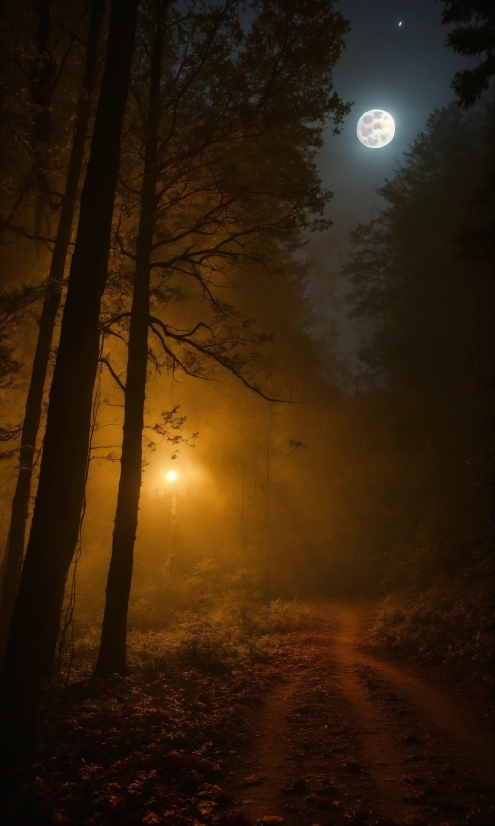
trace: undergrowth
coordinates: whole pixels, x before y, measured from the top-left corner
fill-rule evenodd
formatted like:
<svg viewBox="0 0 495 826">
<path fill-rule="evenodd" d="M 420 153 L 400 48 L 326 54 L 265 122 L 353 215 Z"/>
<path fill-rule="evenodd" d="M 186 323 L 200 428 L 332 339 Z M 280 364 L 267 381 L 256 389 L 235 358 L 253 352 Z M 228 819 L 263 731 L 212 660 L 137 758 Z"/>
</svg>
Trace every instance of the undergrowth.
<svg viewBox="0 0 495 826">
<path fill-rule="evenodd" d="M 298 629 L 305 617 L 297 602 L 265 601 L 254 576 L 246 570 L 225 576 L 209 560 L 197 567 L 189 578 L 175 585 L 174 611 L 163 611 L 164 627 L 151 629 L 148 617 L 135 618 L 129 637 L 129 675 L 100 680 L 92 676 L 98 645 L 98 629 L 84 629 L 75 635 L 75 650 L 65 655 L 72 668 L 68 680 L 61 657 L 62 678 L 44 689 L 39 716 L 40 750 L 39 762 L 19 773 L 19 784 L 7 804 L 1 826 L 35 826 L 57 823 L 84 826 L 133 826 L 138 823 L 172 826 L 246 826 L 247 821 L 222 786 L 223 775 L 235 766 L 245 739 L 250 707 L 259 703 L 261 696 L 280 673 L 280 635 Z"/>
<path fill-rule="evenodd" d="M 473 584 L 460 579 L 454 583 L 438 582 L 425 590 L 409 589 L 387 595 L 381 606 L 372 633 L 378 642 L 407 657 L 428 663 L 444 665 L 459 679 L 491 686 L 495 684 L 495 629 L 493 589 L 494 585 L 493 576 L 488 576 L 484 581 Z"/>
<path fill-rule="evenodd" d="M 148 664 L 168 668 L 194 668 L 205 673 L 224 673 L 246 662 L 267 662 L 278 647 L 279 636 L 298 629 L 305 620 L 305 609 L 296 601 L 266 600 L 253 571 L 241 569 L 234 574 L 224 574 L 213 560 L 205 560 L 197 566 L 189 577 L 169 582 L 160 597 L 160 604 L 141 598 L 135 601 L 130 618 L 128 640 L 128 663 L 131 671 Z M 93 626 L 75 630 L 75 650 L 67 650 L 61 658 L 60 666 L 61 676 L 67 673 L 70 661 L 70 683 L 90 675 L 97 655 L 100 629 Z"/>
<path fill-rule="evenodd" d="M 426 661 L 446 664 L 460 676 L 475 681 L 493 682 L 494 672 L 495 629 L 491 594 L 467 594 L 459 590 L 454 596 L 450 590 L 438 586 L 420 594 L 395 594 L 388 596 L 383 603 L 373 630 L 375 636 L 391 648 Z"/>
<path fill-rule="evenodd" d="M 469 485 L 457 487 L 440 502 L 431 501 L 428 512 L 418 524 L 414 541 L 409 544 L 396 546 L 391 553 L 384 582 L 388 595 L 382 603 L 372 633 L 378 642 L 403 655 L 422 662 L 440 664 L 458 679 L 489 688 L 494 683 L 495 669 L 495 569 L 493 555 L 495 533 L 491 506 L 492 459 L 485 461 L 485 474 L 490 483 L 480 485 L 480 468 L 475 475 L 470 469 Z"/>
</svg>

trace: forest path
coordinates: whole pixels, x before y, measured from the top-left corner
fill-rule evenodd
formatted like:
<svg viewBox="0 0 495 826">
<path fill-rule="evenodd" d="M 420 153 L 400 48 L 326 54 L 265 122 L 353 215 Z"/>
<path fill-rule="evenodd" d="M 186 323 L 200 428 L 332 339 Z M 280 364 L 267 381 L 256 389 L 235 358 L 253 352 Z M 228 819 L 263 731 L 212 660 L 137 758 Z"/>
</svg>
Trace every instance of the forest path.
<svg viewBox="0 0 495 826">
<path fill-rule="evenodd" d="M 360 664 L 372 669 L 377 674 L 392 684 L 402 692 L 406 700 L 431 717 L 431 721 L 451 738 L 459 760 L 478 775 L 480 779 L 488 784 L 495 779 L 495 753 L 493 733 L 482 729 L 467 707 L 450 700 L 446 695 L 404 669 L 359 650 L 359 640 L 368 611 L 366 605 L 359 610 L 344 604 L 337 603 L 329 607 L 330 612 L 336 614 L 341 624 L 341 629 L 337 642 L 337 651 L 342 662 L 346 659 L 348 663 Z"/>
<path fill-rule="evenodd" d="M 489 793 L 494 777 L 493 739 L 477 722 L 465 705 L 451 700 L 411 669 L 396 666 L 360 647 L 375 607 L 370 603 L 323 600 L 306 604 L 310 621 L 307 628 L 289 636 L 284 647 L 284 681 L 275 687 L 251 721 L 251 749 L 234 781 L 236 798 L 241 799 L 244 810 L 253 823 L 282 823 L 292 826 L 386 823 L 453 826 L 464 824 L 475 826 L 491 823 Z"/>
</svg>

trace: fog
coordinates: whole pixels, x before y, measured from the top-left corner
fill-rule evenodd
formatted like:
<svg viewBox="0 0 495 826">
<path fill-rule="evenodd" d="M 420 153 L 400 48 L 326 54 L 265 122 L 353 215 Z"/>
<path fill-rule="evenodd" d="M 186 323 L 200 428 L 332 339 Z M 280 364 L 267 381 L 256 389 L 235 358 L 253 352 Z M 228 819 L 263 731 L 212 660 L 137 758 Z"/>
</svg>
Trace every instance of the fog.
<svg viewBox="0 0 495 826">
<path fill-rule="evenodd" d="M 493 109 L 490 62 L 462 73 L 464 18 L 446 2 L 441 24 L 423 17 L 432 64 L 443 69 L 421 104 L 404 101 L 395 139 L 370 158 L 354 132 L 359 112 L 349 100 L 361 63 L 342 58 L 348 37 L 355 54 L 370 12 L 354 5 L 356 40 L 345 15 L 331 1 L 203 4 L 152 0 L 82 3 L 15 1 L 0 8 L 0 176 L 0 796 L 13 826 L 50 823 L 245 826 L 256 823 L 304 826 L 311 805 L 355 824 L 438 822 L 437 791 L 412 792 L 399 784 L 425 785 L 424 775 L 401 775 L 410 762 L 451 760 L 442 733 L 429 741 L 423 711 L 457 743 L 459 754 L 435 782 L 449 787 L 446 811 L 479 813 L 487 808 L 486 777 L 490 762 L 485 732 L 463 710 L 444 712 L 434 681 L 475 691 L 482 720 L 493 675 L 493 386 L 495 343 L 493 261 Z M 406 64 L 414 63 L 421 26 L 405 24 L 402 55 L 397 29 L 385 53 L 387 71 L 375 66 L 357 104 L 394 108 Z M 448 34 L 456 60 L 434 54 L 446 24 L 460 25 Z M 399 72 L 387 98 L 382 84 L 395 65 Z M 385 2 L 372 19 L 377 27 L 392 12 Z M 403 750 L 425 739 L 428 757 Z M 250 785 L 261 787 L 259 800 L 241 799 Z M 407 807 L 422 804 L 424 820 L 416 821 Z M 472 15 L 484 38 L 481 12 Z"/>
</svg>

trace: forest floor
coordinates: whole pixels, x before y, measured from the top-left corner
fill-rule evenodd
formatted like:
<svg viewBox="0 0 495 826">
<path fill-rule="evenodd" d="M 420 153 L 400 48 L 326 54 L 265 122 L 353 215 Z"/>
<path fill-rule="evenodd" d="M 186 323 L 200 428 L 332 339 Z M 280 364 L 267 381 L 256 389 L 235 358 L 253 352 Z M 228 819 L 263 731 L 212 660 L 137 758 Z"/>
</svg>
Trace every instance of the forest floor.
<svg viewBox="0 0 495 826">
<path fill-rule="evenodd" d="M 454 686 L 434 685 L 442 677 L 437 672 L 434 684 L 415 668 L 400 666 L 365 643 L 374 606 L 369 603 L 342 603 L 328 601 L 311 604 L 312 626 L 287 640 L 283 679 L 251 721 L 252 747 L 244 763 L 229 784 L 254 823 L 282 823 L 292 826 L 343 824 L 441 824 L 445 826 L 494 823 L 493 792 L 495 776 L 493 735 L 486 723 L 489 710 L 478 697 L 474 709 L 456 695 Z"/>
<path fill-rule="evenodd" d="M 281 637 L 278 649 L 266 660 L 211 674 L 154 662 L 127 678 L 104 682 L 84 679 L 45 699 L 41 761 L 19 777 L 19 786 L 7 802 L 2 823 L 22 826 L 56 823 L 104 826 L 129 826 L 140 823 L 173 826 L 246 826 L 253 824 L 296 826 L 405 826 L 488 826 L 495 821 L 493 801 L 494 757 L 487 701 L 449 683 L 441 672 L 430 672 L 395 660 L 371 644 L 367 633 L 376 608 L 371 602 L 322 600 L 304 604 L 306 618 L 301 628 Z"/>
</svg>

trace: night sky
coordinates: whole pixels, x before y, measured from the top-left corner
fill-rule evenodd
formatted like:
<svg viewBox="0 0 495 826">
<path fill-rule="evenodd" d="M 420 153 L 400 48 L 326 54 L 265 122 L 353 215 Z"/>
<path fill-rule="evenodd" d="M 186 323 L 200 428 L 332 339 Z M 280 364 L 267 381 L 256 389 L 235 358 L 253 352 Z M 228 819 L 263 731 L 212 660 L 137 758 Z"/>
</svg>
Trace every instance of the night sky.
<svg viewBox="0 0 495 826">
<path fill-rule="evenodd" d="M 369 221 L 372 200 L 378 206 L 379 202 L 374 195 L 376 189 L 392 174 L 395 161 L 424 127 L 428 116 L 434 109 L 450 102 L 454 96 L 450 86 L 454 73 L 467 65 L 466 59 L 446 50 L 445 44 L 448 29 L 439 22 L 443 5 L 433 0 L 375 0 L 341 0 L 340 8 L 351 24 L 351 31 L 347 38 L 347 46 L 334 72 L 335 88 L 343 100 L 355 102 L 340 135 L 333 137 L 329 133 L 327 143 L 320 156 L 320 165 L 324 183 L 335 191 L 328 213 L 334 223 L 331 237 L 341 246 L 356 223 Z M 396 125 L 395 138 L 390 144 L 376 151 L 360 145 L 356 133 L 357 121 L 364 112 L 373 108 L 382 108 L 392 114 Z"/>
</svg>

